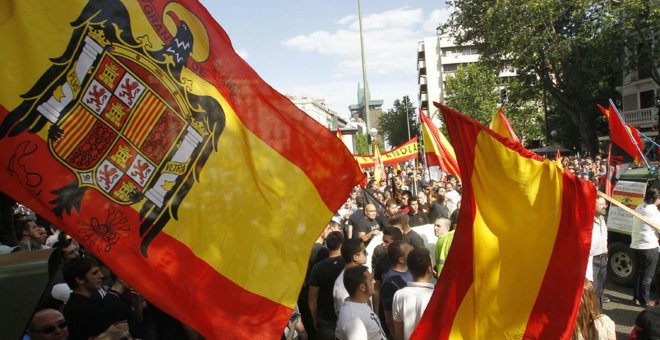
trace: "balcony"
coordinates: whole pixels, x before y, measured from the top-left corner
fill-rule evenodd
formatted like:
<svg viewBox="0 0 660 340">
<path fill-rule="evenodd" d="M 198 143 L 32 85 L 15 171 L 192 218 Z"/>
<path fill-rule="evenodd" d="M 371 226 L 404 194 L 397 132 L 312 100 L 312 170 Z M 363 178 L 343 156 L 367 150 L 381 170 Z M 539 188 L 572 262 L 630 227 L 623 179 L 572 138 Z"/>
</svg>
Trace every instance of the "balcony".
<svg viewBox="0 0 660 340">
<path fill-rule="evenodd" d="M 640 128 L 647 127 L 651 127 L 658 124 L 658 118 L 657 109 L 653 107 L 647 108 L 625 112 L 622 112 L 622 116 L 625 122 L 636 127 Z"/>
</svg>

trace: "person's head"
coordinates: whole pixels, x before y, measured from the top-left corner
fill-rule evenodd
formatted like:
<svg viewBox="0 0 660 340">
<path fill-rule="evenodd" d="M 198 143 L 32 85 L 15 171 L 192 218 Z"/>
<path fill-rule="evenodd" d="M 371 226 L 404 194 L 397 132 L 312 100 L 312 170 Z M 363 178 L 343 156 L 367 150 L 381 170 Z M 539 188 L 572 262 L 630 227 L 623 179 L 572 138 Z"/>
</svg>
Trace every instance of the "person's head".
<svg viewBox="0 0 660 340">
<path fill-rule="evenodd" d="M 335 221 L 331 220 L 324 229 L 322 233 L 321 234 L 321 238 L 325 240 L 331 232 L 336 231 L 341 231 L 341 226 Z"/>
<path fill-rule="evenodd" d="M 395 200 L 391 199 L 386 202 L 387 215 L 392 216 L 393 216 L 397 213 L 399 209 L 399 205 L 397 204 Z"/>
<path fill-rule="evenodd" d="M 456 178 L 456 177 L 451 176 L 453 177 L 449 178 L 449 183 L 451 183 L 455 189 L 455 186 L 456 188 L 458 182 Z"/>
<path fill-rule="evenodd" d="M 42 238 L 45 231 L 37 222 L 37 215 L 30 209 L 18 203 L 14 208 L 13 213 L 14 227 L 16 231 L 17 240 L 24 242 L 28 242 L 41 243 Z"/>
<path fill-rule="evenodd" d="M 454 189 L 454 185 L 451 183 L 449 182 L 445 184 L 445 190 L 448 192 L 453 190 Z"/>
<path fill-rule="evenodd" d="M 332 231 L 327 237 L 325 241 L 327 248 L 331 251 L 335 251 L 339 249 L 344 241 L 343 233 L 340 231 Z"/>
<path fill-rule="evenodd" d="M 415 197 L 413 197 L 408 200 L 410 211 L 412 214 L 419 212 L 419 202 L 417 198 Z"/>
<path fill-rule="evenodd" d="M 606 200 L 602 197 L 598 197 L 596 198 L 595 207 L 595 217 L 597 218 L 601 216 L 605 216 L 606 212 L 607 206 Z"/>
<path fill-rule="evenodd" d="M 347 265 L 352 263 L 357 264 L 365 264 L 367 260 L 367 252 L 363 243 L 360 239 L 349 239 L 344 242 L 341 247 L 341 255 Z"/>
<path fill-rule="evenodd" d="M 412 275 L 415 280 L 417 280 L 426 277 L 431 277 L 433 272 L 432 266 L 432 262 L 430 252 L 427 248 L 421 247 L 416 248 L 409 252 L 407 260 L 408 269 Z"/>
<path fill-rule="evenodd" d="M 407 257 L 410 252 L 413 248 L 411 244 L 405 241 L 401 240 L 397 240 L 390 244 L 387 250 L 389 259 L 393 265 L 400 265 L 405 266 L 407 262 Z"/>
<path fill-rule="evenodd" d="M 88 257 L 78 257 L 64 264 L 63 271 L 63 275 L 66 283 L 73 291 L 87 292 L 91 293 L 96 291 L 102 287 L 103 275 L 99 267 L 99 265 L 95 260 Z"/>
<path fill-rule="evenodd" d="M 648 188 L 645 194 L 644 201 L 647 204 L 653 204 L 657 205 L 660 198 L 659 191 L 657 188 Z"/>
<path fill-rule="evenodd" d="M 365 218 L 366 216 L 369 220 L 373 220 L 376 218 L 377 214 L 377 209 L 375 205 L 373 204 L 367 204 L 365 207 Z"/>
<path fill-rule="evenodd" d="M 360 265 L 346 269 L 344 273 L 343 283 L 348 293 L 351 298 L 361 297 L 367 299 L 373 295 L 374 287 L 374 281 L 372 276 L 367 267 Z"/>
<path fill-rule="evenodd" d="M 364 197 L 360 195 L 355 198 L 355 202 L 358 209 L 360 209 L 364 207 Z"/>
<path fill-rule="evenodd" d="M 438 217 L 434 222 L 434 233 L 436 237 L 439 237 L 445 234 L 450 231 L 451 225 L 451 220 L 445 217 Z"/>
<path fill-rule="evenodd" d="M 409 200 L 412 196 L 411 192 L 407 190 L 403 190 L 400 197 L 401 203 L 402 206 L 406 206 L 409 204 Z"/>
<path fill-rule="evenodd" d="M 390 221 L 390 226 L 398 228 L 403 231 L 410 227 L 408 214 L 404 213 L 399 213 L 393 217 Z"/>
<path fill-rule="evenodd" d="M 378 188 L 378 182 L 374 179 L 373 179 L 368 182 L 367 188 L 375 192 Z"/>
<path fill-rule="evenodd" d="M 426 193 L 427 191 L 430 192 L 430 188 L 426 188 L 425 187 L 424 192 L 420 192 L 417 194 L 417 198 L 420 205 L 427 203 L 427 198 Z"/>
<path fill-rule="evenodd" d="M 44 340 L 67 339 L 69 334 L 67 323 L 62 313 L 55 309 L 44 309 L 36 312 L 32 318 L 28 327 L 28 334 L 32 340 Z"/>
<path fill-rule="evenodd" d="M 576 317 L 574 329 L 574 336 L 581 334 L 583 339 L 590 339 L 594 338 L 590 332 L 592 329 L 591 325 L 595 319 L 597 319 L 600 315 L 600 305 L 593 286 L 591 282 L 585 279 L 584 281 L 582 295 L 577 317 Z"/>
<path fill-rule="evenodd" d="M 383 228 L 383 247 L 386 251 L 388 249 L 389 245 L 393 243 L 394 241 L 401 240 L 403 237 L 402 231 L 398 228 L 390 226 Z"/>
</svg>

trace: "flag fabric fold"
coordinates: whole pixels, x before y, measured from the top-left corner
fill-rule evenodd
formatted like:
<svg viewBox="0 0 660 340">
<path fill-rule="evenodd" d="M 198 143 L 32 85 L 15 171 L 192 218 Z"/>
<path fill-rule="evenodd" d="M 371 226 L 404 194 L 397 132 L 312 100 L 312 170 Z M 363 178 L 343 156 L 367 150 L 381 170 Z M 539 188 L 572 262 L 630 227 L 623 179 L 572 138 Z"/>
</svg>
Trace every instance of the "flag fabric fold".
<svg viewBox="0 0 660 340">
<path fill-rule="evenodd" d="M 463 181 L 463 192 L 461 213 L 451 249 L 428 306 L 411 339 L 445 339 L 456 338 L 471 339 L 504 338 L 565 339 L 570 337 L 579 305 L 589 252 L 596 195 L 592 184 L 578 179 L 555 164 L 522 147 L 521 143 L 513 143 L 475 121 L 443 105 L 436 104 L 442 111 L 451 137 L 454 142 Z"/>
<path fill-rule="evenodd" d="M 420 109 L 421 124 L 424 146 L 428 167 L 438 167 L 442 172 L 449 173 L 460 179 L 461 177 L 453 147 L 442 133 L 424 113 Z"/>
<path fill-rule="evenodd" d="M 502 107 L 500 107 L 493 117 L 490 124 L 490 129 L 494 131 L 503 137 L 512 141 L 516 142 L 520 142 L 520 141 L 512 127 L 509 121 L 504 114 Z"/>
<path fill-rule="evenodd" d="M 0 52 L 0 178 L 3 192 L 29 207 L 79 241 L 148 300 L 210 339 L 279 338 L 293 310 L 304 277 L 310 247 L 350 191 L 363 177 L 352 155 L 333 133 L 314 121 L 261 79 L 234 50 L 228 36 L 200 3 L 194 0 L 171 1 L 70 1 L 66 3 L 23 0 L 1 3 L 0 42 L 4 47 Z"/>
</svg>

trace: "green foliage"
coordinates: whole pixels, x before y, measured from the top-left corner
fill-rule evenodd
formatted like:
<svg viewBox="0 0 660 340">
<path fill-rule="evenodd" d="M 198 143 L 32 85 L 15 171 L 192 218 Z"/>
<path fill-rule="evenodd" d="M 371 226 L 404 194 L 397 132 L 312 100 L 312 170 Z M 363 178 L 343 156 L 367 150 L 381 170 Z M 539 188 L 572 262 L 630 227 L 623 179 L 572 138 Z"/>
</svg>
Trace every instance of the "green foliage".
<svg viewBox="0 0 660 340">
<path fill-rule="evenodd" d="M 543 130 L 544 123 L 542 106 L 538 94 L 538 90 L 529 87 L 519 81 L 514 77 L 504 80 L 498 77 L 498 70 L 480 62 L 463 67 L 459 67 L 454 76 L 447 79 L 447 95 L 446 104 L 488 126 L 498 109 L 500 100 L 500 90 L 507 90 L 507 100 L 503 109 L 514 130 L 524 145 L 528 141 L 542 139 L 544 135 Z"/>
<path fill-rule="evenodd" d="M 460 66 L 452 77 L 450 75 L 446 81 L 446 90 L 447 94 L 445 98 L 447 105 L 456 109 L 460 112 L 469 116 L 487 126 L 497 109 L 498 105 L 499 93 L 497 90 L 499 80 L 497 72 L 480 63 L 473 63 L 466 66 Z"/>
<path fill-rule="evenodd" d="M 356 134 L 355 136 L 356 140 L 356 151 L 358 155 L 367 155 L 371 154 L 371 151 L 369 150 L 368 141 L 367 135 L 360 134 Z"/>
<path fill-rule="evenodd" d="M 567 139 L 559 141 L 566 144 L 582 144 L 587 151 L 597 152 L 597 126 L 600 118 L 596 103 L 607 103 L 608 98 L 618 97 L 615 87 L 622 80 L 623 50 L 621 43 L 629 37 L 623 28 L 629 26 L 624 22 L 635 22 L 642 26 L 652 24 L 631 11 L 645 6 L 647 0 L 603 1 L 576 0 L 570 1 L 542 0 L 453 0 L 448 2 L 456 9 L 449 22 L 458 44 L 474 43 L 479 51 L 483 62 L 491 65 L 494 69 L 515 68 L 518 74 L 517 81 L 524 87 L 536 89 L 538 98 L 545 89 L 546 99 L 540 101 L 542 107 L 546 106 L 548 114 L 570 119 L 579 132 L 579 137 L 575 134 L 559 136 Z M 651 12 L 650 17 L 657 18 L 657 5 Z M 650 53 L 650 57 L 657 61 L 657 54 Z M 636 21 L 623 14 L 630 14 Z"/>
<path fill-rule="evenodd" d="M 419 125 L 415 120 L 417 113 L 417 108 L 413 106 L 408 96 L 404 96 L 401 100 L 395 100 L 393 104 L 393 108 L 389 109 L 380 119 L 378 128 L 379 132 L 392 147 L 396 147 L 406 142 L 410 139 L 418 135 Z M 410 137 L 408 134 L 408 126 L 406 123 L 406 117 L 408 117 L 408 122 L 410 129 Z"/>
<path fill-rule="evenodd" d="M 370 136 L 362 134 L 355 134 L 356 142 L 356 151 L 358 155 L 369 155 L 373 154 L 373 148 L 369 145 Z M 384 152 L 383 143 L 381 140 L 378 140 L 378 144 L 380 152 L 382 153 Z"/>
</svg>

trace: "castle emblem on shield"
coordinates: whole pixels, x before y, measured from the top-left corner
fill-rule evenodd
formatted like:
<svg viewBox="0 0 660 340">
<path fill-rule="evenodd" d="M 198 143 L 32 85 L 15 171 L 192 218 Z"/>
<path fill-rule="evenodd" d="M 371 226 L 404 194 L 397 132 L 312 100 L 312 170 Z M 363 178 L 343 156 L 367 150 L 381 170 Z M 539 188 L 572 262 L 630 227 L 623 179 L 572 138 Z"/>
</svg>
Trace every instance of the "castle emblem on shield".
<svg viewBox="0 0 660 340">
<path fill-rule="evenodd" d="M 128 12 L 118 0 L 101 2 L 91 1 L 73 24 L 74 32 L 66 51 L 23 97 L 24 101 L 0 123 L 0 138 L 25 132 L 36 133 L 48 127 L 48 146 L 52 155 L 75 175 L 74 181 L 54 192 L 53 211 L 60 216 L 79 208 L 86 190 L 95 190 L 117 205 L 138 205 L 142 219 L 140 230 L 142 252 L 146 256 L 148 245 L 172 217 L 176 217 L 177 208 L 198 176 L 205 162 L 214 150 L 225 123 L 224 111 L 215 99 L 190 93 L 180 73 L 189 60 L 195 41 L 195 31 L 173 12 L 167 14 L 177 27 L 169 41 L 162 41 L 163 48 L 151 50 L 152 43 L 143 37 L 137 38 L 132 35 Z"/>
</svg>

